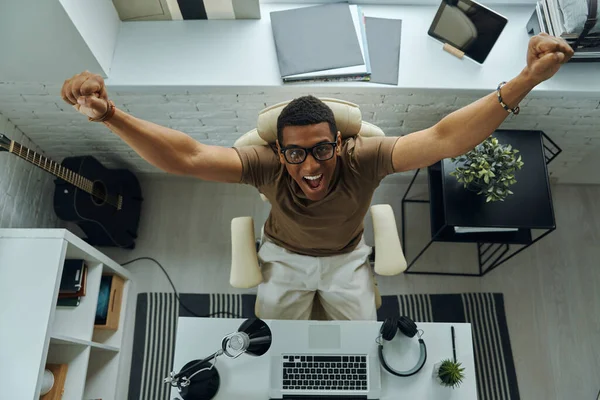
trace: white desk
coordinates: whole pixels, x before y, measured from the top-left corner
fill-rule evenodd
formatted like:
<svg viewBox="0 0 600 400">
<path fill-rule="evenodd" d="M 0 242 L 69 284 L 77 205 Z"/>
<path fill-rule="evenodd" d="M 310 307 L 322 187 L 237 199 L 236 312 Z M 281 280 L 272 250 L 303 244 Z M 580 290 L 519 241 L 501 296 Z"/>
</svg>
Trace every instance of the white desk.
<svg viewBox="0 0 600 400">
<path fill-rule="evenodd" d="M 424 330 L 423 338 L 427 346 L 428 356 L 426 364 L 418 374 L 407 378 L 392 376 L 382 369 L 382 399 L 397 399 L 399 394 L 408 399 L 441 399 L 448 400 L 457 399 L 464 400 L 477 399 L 476 379 L 471 329 L 471 325 L 466 323 L 447 324 L 443 323 L 419 323 L 419 328 Z M 216 365 L 221 379 L 221 385 L 215 399 L 268 399 L 270 358 L 268 351 L 265 356 L 259 357 L 243 355 L 236 359 L 230 359 L 225 356 L 219 357 Z M 174 361 L 174 370 L 178 372 L 189 361 L 206 357 L 220 348 L 222 338 L 227 334 L 236 331 L 244 319 L 191 318 L 181 316 L 178 321 Z M 455 326 L 457 359 L 465 366 L 466 379 L 458 389 L 451 389 L 440 386 L 432 377 L 433 365 L 443 359 L 452 358 L 451 325 Z M 413 366 L 419 358 L 419 348 L 416 337 L 411 339 L 397 335 L 394 341 L 385 343 L 384 350 L 388 364 L 400 370 L 407 369 Z M 341 324 L 370 324 L 373 329 L 373 336 L 364 340 L 371 340 L 374 346 L 381 322 L 340 321 Z M 273 331 L 273 343 L 287 340 Z M 172 388 L 171 399 L 178 398 L 178 391 Z M 306 324 L 306 321 L 286 321 L 292 324 Z M 271 320 L 264 321 L 271 327 Z"/>
<path fill-rule="evenodd" d="M 398 86 L 362 82 L 354 82 L 283 85 L 280 76 L 270 20 L 270 12 L 305 6 L 309 4 L 261 3 L 261 20 L 190 20 L 182 21 L 126 22 L 121 24 L 107 85 L 112 92 L 124 91 L 166 93 L 192 91 L 230 90 L 234 93 L 270 91 L 274 89 L 308 91 L 320 88 L 340 90 L 395 93 L 398 89 L 415 90 L 427 89 L 455 91 L 460 90 L 494 90 L 499 79 L 509 79 L 517 75 L 525 65 L 525 57 L 529 38 L 525 27 L 535 8 L 534 4 L 518 5 L 494 5 L 493 9 L 508 18 L 508 23 L 484 64 L 480 65 L 466 59 L 460 60 L 443 51 L 441 45 L 426 34 L 439 6 L 439 1 L 434 4 L 416 5 L 361 5 L 365 15 L 371 17 L 402 19 L 402 37 Z M 575 95 L 595 96 L 600 88 L 600 80 L 594 79 L 600 71 L 600 63 L 567 64 L 551 79 L 536 87 L 535 92 Z M 423 4 L 420 0 L 413 3 Z"/>
</svg>

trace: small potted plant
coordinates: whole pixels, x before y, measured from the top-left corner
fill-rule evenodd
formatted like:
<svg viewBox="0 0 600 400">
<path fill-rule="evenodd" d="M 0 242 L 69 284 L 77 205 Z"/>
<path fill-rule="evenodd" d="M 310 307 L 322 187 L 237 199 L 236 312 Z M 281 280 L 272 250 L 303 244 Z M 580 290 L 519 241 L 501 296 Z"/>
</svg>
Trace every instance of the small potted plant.
<svg viewBox="0 0 600 400">
<path fill-rule="evenodd" d="M 464 369 L 460 362 L 453 361 L 450 359 L 446 359 L 441 362 L 434 365 L 434 369 L 433 374 L 434 378 L 443 386 L 454 388 L 459 387 L 465 377 L 464 373 Z"/>
<path fill-rule="evenodd" d="M 524 164 L 520 155 L 517 157 L 518 150 L 513 149 L 511 145 L 500 145 L 496 137 L 489 137 L 475 148 L 462 156 L 450 159 L 457 167 L 450 175 L 456 177 L 459 183 L 463 183 L 465 189 L 473 191 L 480 195 L 486 196 L 486 202 L 495 201 L 502 201 L 513 193 L 508 187 L 516 183 L 515 171 L 521 169 Z"/>
</svg>

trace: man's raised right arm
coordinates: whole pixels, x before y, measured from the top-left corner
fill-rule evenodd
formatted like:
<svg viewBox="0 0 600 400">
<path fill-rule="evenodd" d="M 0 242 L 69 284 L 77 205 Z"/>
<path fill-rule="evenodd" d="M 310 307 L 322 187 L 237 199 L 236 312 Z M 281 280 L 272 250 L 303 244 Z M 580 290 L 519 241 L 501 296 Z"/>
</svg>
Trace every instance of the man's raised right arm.
<svg viewBox="0 0 600 400">
<path fill-rule="evenodd" d="M 205 180 L 234 183 L 240 182 L 242 174 L 242 163 L 236 151 L 232 148 L 202 144 L 184 133 L 143 120 L 116 109 L 114 115 L 103 123 L 123 140 L 144 159 L 158 168 L 173 174 L 193 176 Z M 91 118 L 96 119 L 100 118 L 108 112 L 108 97 L 102 77 L 85 71 L 65 81 L 61 91 L 62 98 L 81 113 Z"/>
</svg>

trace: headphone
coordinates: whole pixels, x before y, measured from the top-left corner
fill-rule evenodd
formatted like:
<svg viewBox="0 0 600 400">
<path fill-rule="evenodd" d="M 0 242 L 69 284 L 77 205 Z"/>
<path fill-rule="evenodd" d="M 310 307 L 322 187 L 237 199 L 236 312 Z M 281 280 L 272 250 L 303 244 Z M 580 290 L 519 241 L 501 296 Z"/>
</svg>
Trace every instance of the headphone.
<svg viewBox="0 0 600 400">
<path fill-rule="evenodd" d="M 380 334 L 377 339 L 379 360 L 383 368 L 391 374 L 396 376 L 405 377 L 411 376 L 419 372 L 424 365 L 427 359 L 427 350 L 425 342 L 421 337 L 422 335 L 422 331 L 418 330 L 414 321 L 404 315 L 398 318 L 389 318 L 384 321 L 380 329 Z M 419 360 L 414 367 L 407 371 L 398 371 L 390 367 L 387 363 L 383 354 L 383 342 L 393 340 L 398 329 L 401 332 L 406 336 L 411 338 L 418 334 L 419 338 L 420 354 Z"/>
</svg>

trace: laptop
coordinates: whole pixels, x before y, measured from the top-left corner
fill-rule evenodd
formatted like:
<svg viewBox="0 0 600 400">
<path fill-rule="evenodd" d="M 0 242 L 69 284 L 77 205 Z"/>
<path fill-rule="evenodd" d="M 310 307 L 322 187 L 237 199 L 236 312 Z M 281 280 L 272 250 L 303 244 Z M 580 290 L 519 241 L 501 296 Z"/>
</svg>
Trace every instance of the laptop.
<svg viewBox="0 0 600 400">
<path fill-rule="evenodd" d="M 379 399 L 381 394 L 380 364 L 378 359 L 376 339 L 381 323 L 374 321 L 355 323 L 343 321 L 280 321 L 274 320 L 271 324 L 274 339 L 270 351 L 270 385 L 269 398 L 274 399 Z"/>
</svg>

